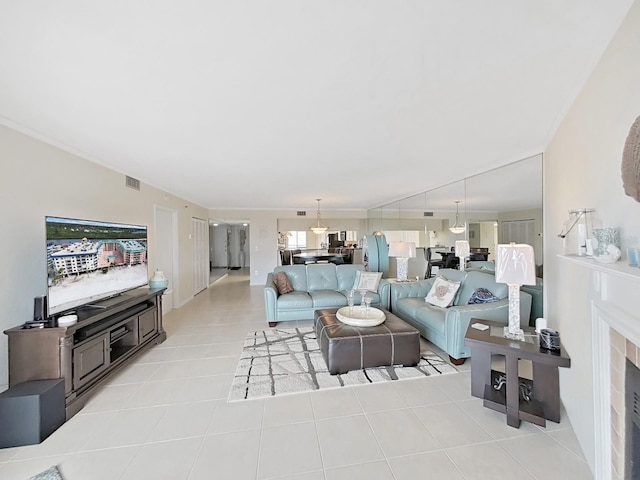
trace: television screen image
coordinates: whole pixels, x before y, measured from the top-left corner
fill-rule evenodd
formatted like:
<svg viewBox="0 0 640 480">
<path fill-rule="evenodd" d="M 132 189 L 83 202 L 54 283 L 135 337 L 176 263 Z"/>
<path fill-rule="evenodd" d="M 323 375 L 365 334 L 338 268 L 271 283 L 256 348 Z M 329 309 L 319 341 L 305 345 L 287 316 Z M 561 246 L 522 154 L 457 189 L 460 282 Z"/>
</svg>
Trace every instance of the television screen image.
<svg viewBox="0 0 640 480">
<path fill-rule="evenodd" d="M 147 284 L 148 279 L 147 262 L 147 227 L 143 226 L 73 219 L 47 216 L 45 220 L 46 224 L 46 239 L 48 282 L 48 315 L 52 315 L 119 294 Z"/>
</svg>

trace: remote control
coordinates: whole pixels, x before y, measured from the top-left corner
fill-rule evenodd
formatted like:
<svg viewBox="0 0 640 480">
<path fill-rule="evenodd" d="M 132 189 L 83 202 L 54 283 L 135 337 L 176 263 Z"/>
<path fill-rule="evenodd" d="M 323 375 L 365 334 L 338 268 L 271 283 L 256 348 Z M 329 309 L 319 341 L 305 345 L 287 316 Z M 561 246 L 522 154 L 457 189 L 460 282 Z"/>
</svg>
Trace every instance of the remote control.
<svg viewBox="0 0 640 480">
<path fill-rule="evenodd" d="M 470 326 L 473 328 L 482 331 L 489 329 L 489 326 L 479 323 L 475 323 Z"/>
</svg>

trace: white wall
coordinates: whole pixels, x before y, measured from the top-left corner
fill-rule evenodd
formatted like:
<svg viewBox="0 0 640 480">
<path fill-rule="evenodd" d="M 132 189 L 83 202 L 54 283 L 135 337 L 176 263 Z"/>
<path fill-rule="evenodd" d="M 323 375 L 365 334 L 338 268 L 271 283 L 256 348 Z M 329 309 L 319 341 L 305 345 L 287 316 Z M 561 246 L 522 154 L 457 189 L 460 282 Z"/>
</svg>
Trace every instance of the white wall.
<svg viewBox="0 0 640 480">
<path fill-rule="evenodd" d="M 588 275 L 584 268 L 572 265 L 557 256 L 562 253 L 562 240 L 557 237 L 568 215 L 568 210 L 592 207 L 596 209 L 594 216 L 596 222 L 622 228 L 623 244 L 637 243 L 640 236 L 640 204 L 624 194 L 620 175 L 621 155 L 629 128 L 640 112 L 640 2 L 635 2 L 613 40 L 574 104 L 562 122 L 544 155 L 544 242 L 545 314 L 551 326 L 559 330 L 564 345 L 572 360 L 571 369 L 561 369 L 561 397 L 576 434 L 593 471 L 594 449 L 592 358 Z"/>
<path fill-rule="evenodd" d="M 303 219 L 296 217 L 296 210 L 255 210 L 215 209 L 209 211 L 209 218 L 215 218 L 222 221 L 229 218 L 244 218 L 250 223 L 250 235 L 247 243 L 251 249 L 251 285 L 263 285 L 266 281 L 267 274 L 272 271 L 278 264 L 278 231 L 307 229 L 316 223 L 316 208 L 307 208 L 307 216 Z M 323 224 L 329 226 L 331 230 L 357 230 L 360 237 L 366 233 L 366 210 L 321 210 L 321 220 Z M 316 240 L 309 235 L 309 240 Z M 309 248 L 313 248 L 317 245 L 313 244 Z"/>
<path fill-rule="evenodd" d="M 125 187 L 125 175 L 103 167 L 0 125 L 0 159 L 3 169 L 0 179 L 0 216 L 3 225 L 0 237 L 0 249 L 3 253 L 3 273 L 0 277 L 0 330 L 11 328 L 33 318 L 33 297 L 46 294 L 45 216 L 49 215 L 147 225 L 149 233 L 149 273 L 155 269 L 154 238 L 154 204 L 178 211 L 179 283 L 177 305 L 183 304 L 191 298 L 193 293 L 193 250 L 190 238 L 192 216 L 207 218 L 207 210 L 142 183 L 140 192 Z M 5 389 L 8 382 L 8 357 L 6 336 L 2 335 L 0 342 L 0 390 Z"/>
</svg>

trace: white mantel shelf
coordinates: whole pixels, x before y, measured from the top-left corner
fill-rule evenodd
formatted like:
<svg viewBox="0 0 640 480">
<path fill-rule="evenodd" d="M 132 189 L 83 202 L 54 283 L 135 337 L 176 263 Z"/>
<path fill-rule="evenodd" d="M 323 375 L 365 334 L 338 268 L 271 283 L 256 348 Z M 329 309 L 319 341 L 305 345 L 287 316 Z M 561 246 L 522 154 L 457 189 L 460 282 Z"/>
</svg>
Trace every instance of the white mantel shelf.
<svg viewBox="0 0 640 480">
<path fill-rule="evenodd" d="M 620 261 L 613 263 L 601 263 L 590 257 L 574 255 L 558 255 L 559 258 L 581 265 L 590 269 L 609 274 L 625 277 L 633 281 L 640 282 L 640 268 L 629 266 L 626 262 Z"/>
</svg>

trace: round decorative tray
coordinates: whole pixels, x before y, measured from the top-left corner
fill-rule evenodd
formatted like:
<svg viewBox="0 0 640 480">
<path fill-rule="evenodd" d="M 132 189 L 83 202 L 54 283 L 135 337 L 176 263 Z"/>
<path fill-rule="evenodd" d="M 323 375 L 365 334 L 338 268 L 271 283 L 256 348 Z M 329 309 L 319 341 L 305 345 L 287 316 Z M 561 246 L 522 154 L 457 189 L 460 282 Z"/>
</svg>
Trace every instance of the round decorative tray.
<svg viewBox="0 0 640 480">
<path fill-rule="evenodd" d="M 350 326 L 363 327 L 370 327 L 382 324 L 386 319 L 386 314 L 377 308 L 369 307 L 368 312 L 365 307 L 360 306 L 348 307 L 349 306 L 340 308 L 335 315 L 340 321 Z"/>
</svg>

